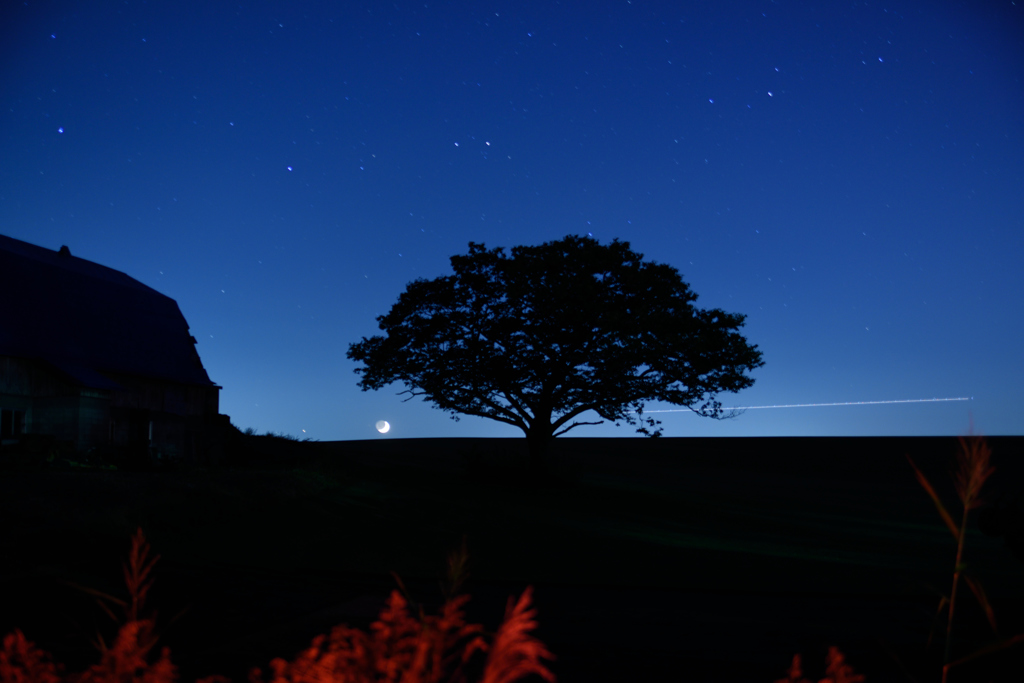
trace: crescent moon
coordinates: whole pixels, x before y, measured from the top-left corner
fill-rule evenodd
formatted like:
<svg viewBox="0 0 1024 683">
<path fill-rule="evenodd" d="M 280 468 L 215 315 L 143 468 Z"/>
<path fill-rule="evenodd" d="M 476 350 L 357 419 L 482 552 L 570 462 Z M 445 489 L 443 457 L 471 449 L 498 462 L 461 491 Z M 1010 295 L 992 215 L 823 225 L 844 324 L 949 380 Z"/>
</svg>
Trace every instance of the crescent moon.
<svg viewBox="0 0 1024 683">
<path fill-rule="evenodd" d="M 390 429 L 390 424 L 385 420 L 380 420 L 376 422 L 375 427 L 381 434 L 387 433 Z"/>
</svg>

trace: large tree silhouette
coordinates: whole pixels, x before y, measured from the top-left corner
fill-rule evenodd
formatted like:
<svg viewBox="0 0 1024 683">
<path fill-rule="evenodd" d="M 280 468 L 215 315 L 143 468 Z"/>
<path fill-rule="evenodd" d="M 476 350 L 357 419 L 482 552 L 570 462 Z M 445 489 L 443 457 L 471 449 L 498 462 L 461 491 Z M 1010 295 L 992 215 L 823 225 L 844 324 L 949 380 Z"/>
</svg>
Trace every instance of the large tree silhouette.
<svg viewBox="0 0 1024 683">
<path fill-rule="evenodd" d="M 528 442 L 531 466 L 542 469 L 549 440 L 580 426 L 622 421 L 651 436 L 660 436 L 659 422 L 643 415 L 644 403 L 653 399 L 689 408 L 702 416 L 725 418 L 716 392 L 735 392 L 754 384 L 745 373 L 763 365 L 761 352 L 737 332 L 746 317 L 717 309 L 703 310 L 692 305 L 697 298 L 674 267 L 649 261 L 619 240 L 603 245 L 593 238 L 569 236 L 539 245 L 487 250 L 483 244 L 469 243 L 469 254 L 450 257 L 455 274 L 409 283 L 390 312 L 376 318 L 385 335 L 366 338 L 349 346 L 347 357 L 364 364 L 356 370 L 362 390 L 376 390 L 394 382 L 404 383 L 409 399 L 419 395 L 456 419 L 463 414 L 488 418 L 523 429 Z M 603 419 L 583 421 L 589 411 Z"/>
</svg>

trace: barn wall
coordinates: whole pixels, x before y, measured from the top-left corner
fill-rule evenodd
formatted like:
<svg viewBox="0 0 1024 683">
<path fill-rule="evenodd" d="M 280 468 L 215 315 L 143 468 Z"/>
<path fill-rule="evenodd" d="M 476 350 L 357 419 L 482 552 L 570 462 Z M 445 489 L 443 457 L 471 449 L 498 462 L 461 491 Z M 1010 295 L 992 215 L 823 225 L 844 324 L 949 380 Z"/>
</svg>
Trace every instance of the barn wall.
<svg viewBox="0 0 1024 683">
<path fill-rule="evenodd" d="M 219 387 L 187 385 L 155 379 L 116 375 L 110 376 L 127 390 L 112 395 L 111 415 L 115 423 L 116 443 L 139 447 L 140 433 L 146 431 L 145 447 L 152 458 L 158 461 L 179 459 L 191 462 L 216 462 L 218 449 L 223 440 L 218 431 L 223 429 L 218 413 Z M 150 422 L 152 422 L 152 439 L 148 439 Z"/>
<path fill-rule="evenodd" d="M 78 448 L 79 434 L 79 407 L 78 396 L 42 396 L 33 398 L 30 408 L 26 416 L 26 432 L 30 433 L 51 435 L 62 441 L 72 441 Z"/>
<path fill-rule="evenodd" d="M 223 438 L 220 433 L 227 423 L 226 417 L 218 415 L 219 387 L 187 385 L 153 378 L 118 375 L 107 376 L 122 386 L 121 390 L 99 390 L 73 384 L 45 363 L 10 357 L 0 357 L 0 408 L 25 411 L 25 433 L 45 434 L 73 443 L 76 450 L 85 451 L 95 448 L 114 448 L 146 458 L 161 460 L 215 461 Z"/>
<path fill-rule="evenodd" d="M 96 446 L 109 443 L 110 434 L 110 392 L 87 389 L 82 389 L 78 399 L 78 421 L 77 428 L 76 449 L 84 451 Z"/>
<path fill-rule="evenodd" d="M 187 420 L 183 416 L 167 413 L 159 414 L 154 422 L 154 436 L 152 447 L 155 451 L 154 456 L 158 459 L 169 459 L 174 460 L 184 458 L 191 460 L 195 457 L 187 451 L 186 444 Z"/>
<path fill-rule="evenodd" d="M 76 442 L 78 437 L 79 409 L 75 389 L 43 363 L 27 359 L 4 356 L 0 356 L 0 407 L 25 411 L 24 428 L 26 433 L 50 434 L 61 440 Z"/>
<path fill-rule="evenodd" d="M 206 417 L 219 415 L 219 387 L 211 386 L 195 386 L 190 388 L 191 392 L 190 397 L 190 404 L 196 406 L 196 409 L 189 414 L 206 416 Z"/>
<path fill-rule="evenodd" d="M 17 410 L 22 411 L 28 411 L 31 401 L 29 397 L 20 395 L 4 393 L 0 390 L 0 408 Z"/>
</svg>

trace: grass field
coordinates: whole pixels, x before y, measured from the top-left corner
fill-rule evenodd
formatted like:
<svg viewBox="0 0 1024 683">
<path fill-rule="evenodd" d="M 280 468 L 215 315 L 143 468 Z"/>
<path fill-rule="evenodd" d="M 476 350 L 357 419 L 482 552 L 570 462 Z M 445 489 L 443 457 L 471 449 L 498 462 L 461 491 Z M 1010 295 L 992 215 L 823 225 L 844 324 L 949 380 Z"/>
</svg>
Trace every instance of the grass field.
<svg viewBox="0 0 1024 683">
<path fill-rule="evenodd" d="M 153 597 L 183 680 L 218 673 L 242 681 L 249 667 L 292 655 L 338 622 L 366 628 L 395 584 L 389 572 L 399 573 L 415 599 L 437 612 L 446 554 L 466 538 L 470 557 L 469 620 L 496 628 L 508 597 L 533 584 L 540 625 L 536 635 L 559 657 L 550 667 L 567 683 L 679 672 L 679 680 L 773 680 L 782 678 L 794 652 L 803 652 L 808 676 L 821 675 L 827 646 L 834 645 L 871 681 L 935 680 L 936 646 L 924 647 L 939 598 L 949 587 L 956 546 L 900 450 L 909 450 L 952 507 L 956 499 L 946 469 L 956 440 L 876 441 L 859 457 L 854 444 L 840 440 L 714 444 L 699 440 L 568 439 L 553 458 L 550 481 L 539 487 L 523 472 L 517 444 L 502 439 L 280 444 L 295 455 L 273 459 L 262 441 L 263 464 L 170 472 L 52 469 L 0 473 L 5 608 L 0 616 L 4 634 L 18 627 L 74 670 L 96 658 L 88 640 L 110 625 L 89 597 L 69 584 L 122 593 L 120 567 L 132 531 L 141 526 L 159 559 Z M 1003 540 L 970 530 L 965 558 L 985 586 L 1005 635 L 1024 631 L 1024 563 L 1013 557 Z M 998 451 L 1019 449 L 1022 440 L 994 440 L 992 492 L 1005 498 L 1016 491 L 1019 462 Z M 957 609 L 964 649 L 992 639 L 983 615 L 966 595 Z M 971 670 L 983 676 L 1024 653 L 1019 647 L 988 659 L 996 664 Z"/>
</svg>

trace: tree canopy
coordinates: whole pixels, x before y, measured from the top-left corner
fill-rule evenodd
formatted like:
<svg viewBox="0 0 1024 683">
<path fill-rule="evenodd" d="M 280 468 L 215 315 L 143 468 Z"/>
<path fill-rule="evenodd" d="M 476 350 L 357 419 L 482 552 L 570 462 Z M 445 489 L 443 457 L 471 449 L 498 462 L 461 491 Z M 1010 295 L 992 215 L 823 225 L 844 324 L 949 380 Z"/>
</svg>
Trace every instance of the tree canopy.
<svg viewBox="0 0 1024 683">
<path fill-rule="evenodd" d="M 404 383 L 409 399 L 419 395 L 456 419 L 461 415 L 476 415 L 517 427 L 526 433 L 533 465 L 540 465 L 549 440 L 580 426 L 622 421 L 653 437 L 661 434 L 657 420 L 642 417 L 645 402 L 660 401 L 689 408 L 701 416 L 727 418 L 715 394 L 742 390 L 755 382 L 746 373 L 763 365 L 762 354 L 738 332 L 746 316 L 717 309 L 697 309 L 692 303 L 698 298 L 674 267 L 646 260 L 617 239 L 603 245 L 591 237 L 570 236 L 536 246 L 489 249 L 471 241 L 468 254 L 450 257 L 454 275 L 411 281 L 390 311 L 376 319 L 385 335 L 366 338 L 349 346 L 347 357 L 363 364 L 356 369 L 362 390 L 380 389 L 394 382 Z M 586 420 L 586 413 L 595 413 L 601 420 Z"/>
</svg>

